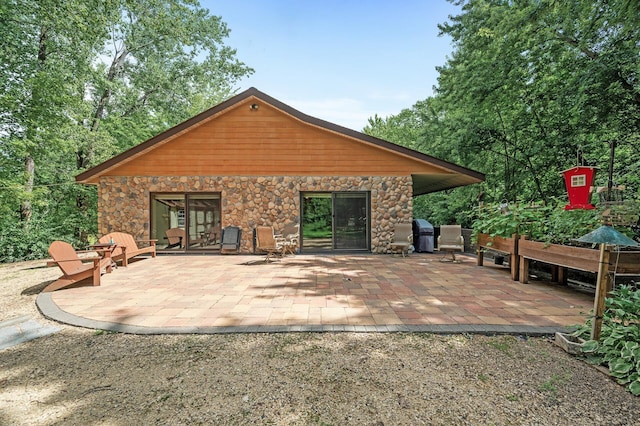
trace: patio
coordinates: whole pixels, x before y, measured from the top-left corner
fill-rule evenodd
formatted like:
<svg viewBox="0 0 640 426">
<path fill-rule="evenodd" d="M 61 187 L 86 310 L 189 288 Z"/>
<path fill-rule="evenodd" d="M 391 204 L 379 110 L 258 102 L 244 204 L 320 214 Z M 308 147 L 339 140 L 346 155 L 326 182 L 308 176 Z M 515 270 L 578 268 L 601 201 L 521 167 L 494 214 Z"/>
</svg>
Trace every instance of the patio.
<svg viewBox="0 0 640 426">
<path fill-rule="evenodd" d="M 593 295 L 542 281 L 533 281 L 526 285 L 512 281 L 507 268 L 495 266 L 477 267 L 474 256 L 460 255 L 461 264 L 441 263 L 439 254 L 415 254 L 406 258 L 384 255 L 303 255 L 291 256 L 266 265 L 259 256 L 169 255 L 137 261 L 102 276 L 101 287 L 83 286 L 38 295 L 37 304 L 44 315 L 60 322 L 83 327 L 142 334 L 325 331 L 378 332 L 413 331 L 444 333 L 480 333 L 551 334 L 573 324 L 584 323 L 584 314 L 592 308 Z"/>
</svg>

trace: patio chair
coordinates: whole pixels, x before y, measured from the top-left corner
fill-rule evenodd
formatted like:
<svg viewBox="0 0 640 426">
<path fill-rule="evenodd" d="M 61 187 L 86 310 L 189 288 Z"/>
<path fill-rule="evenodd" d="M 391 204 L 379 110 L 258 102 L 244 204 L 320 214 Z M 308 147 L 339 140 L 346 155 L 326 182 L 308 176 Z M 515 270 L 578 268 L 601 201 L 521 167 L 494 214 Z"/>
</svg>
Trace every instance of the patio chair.
<svg viewBox="0 0 640 426">
<path fill-rule="evenodd" d="M 272 255 L 274 255 L 282 257 L 284 250 L 284 241 L 280 239 L 276 239 L 273 227 L 261 226 L 256 227 L 256 251 L 266 253 L 266 256 L 263 262 L 269 262 Z"/>
<path fill-rule="evenodd" d="M 449 261 L 459 263 L 460 261 L 456 259 L 455 254 L 456 251 L 464 252 L 464 238 L 462 235 L 462 230 L 460 225 L 440 225 L 440 234 L 437 240 L 437 246 L 436 250 L 444 253 L 443 257 L 439 260 L 442 262 Z"/>
<path fill-rule="evenodd" d="M 236 253 L 236 254 L 240 252 L 241 239 L 241 235 L 242 231 L 240 227 L 234 226 L 228 226 L 222 229 L 220 246 L 221 254 L 230 253 Z"/>
<path fill-rule="evenodd" d="M 400 251 L 403 257 L 408 254 L 413 240 L 413 235 L 412 224 L 399 223 L 394 225 L 394 239 L 391 245 L 391 249 L 393 253 Z"/>
<path fill-rule="evenodd" d="M 166 237 L 168 241 L 168 245 L 165 248 L 167 249 L 177 247 L 184 248 L 186 241 L 186 234 L 184 229 L 178 228 L 171 228 L 166 231 Z"/>
<path fill-rule="evenodd" d="M 103 252 L 104 256 L 99 257 L 81 258 L 77 255 L 85 251 L 75 251 L 70 244 L 62 241 L 53 241 L 48 250 L 49 254 L 52 258 L 52 261 L 47 262 L 47 266 L 58 266 L 64 274 L 55 281 L 44 288 L 43 292 L 51 292 L 74 284 L 88 278 L 92 278 L 93 286 L 99 286 L 102 267 L 106 269 L 107 274 L 111 272 L 112 261 L 110 257 L 110 249 Z M 98 249 L 91 252 L 102 253 Z M 83 261 L 89 261 L 84 264 Z"/>
<path fill-rule="evenodd" d="M 283 245 L 283 254 L 289 253 L 295 255 L 298 249 L 299 241 L 299 232 L 300 224 L 287 224 L 280 233 L 275 235 L 276 241 L 280 240 Z"/>
<path fill-rule="evenodd" d="M 218 241 L 218 237 L 221 237 L 221 230 L 220 226 L 216 226 L 212 227 L 209 227 L 206 231 L 201 234 L 202 241 L 201 245 L 205 246 L 212 245 L 216 245 Z"/>
<path fill-rule="evenodd" d="M 145 253 L 150 253 L 152 257 L 156 257 L 156 240 L 134 240 L 133 236 L 127 233 L 121 232 L 112 232 L 100 238 L 98 242 L 105 244 L 109 243 L 113 241 L 116 245 L 111 254 L 112 260 L 116 261 L 120 260 L 122 262 L 122 266 L 127 267 L 129 259 Z M 139 247 L 137 243 L 145 243 L 149 245 L 140 247 Z"/>
</svg>

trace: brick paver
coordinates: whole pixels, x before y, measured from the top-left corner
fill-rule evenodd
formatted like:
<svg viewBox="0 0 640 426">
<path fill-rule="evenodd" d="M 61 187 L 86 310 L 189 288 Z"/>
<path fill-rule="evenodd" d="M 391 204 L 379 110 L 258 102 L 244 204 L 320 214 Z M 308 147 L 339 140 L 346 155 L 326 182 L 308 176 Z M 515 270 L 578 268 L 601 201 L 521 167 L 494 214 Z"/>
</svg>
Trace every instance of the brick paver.
<svg viewBox="0 0 640 426">
<path fill-rule="evenodd" d="M 255 331 L 255 326 L 278 331 L 296 330 L 303 331 L 352 330 L 355 325 L 361 330 L 394 331 L 440 329 L 446 332 L 454 325 L 468 331 L 511 330 L 511 326 L 560 328 L 584 322 L 584 315 L 592 306 L 593 296 L 551 283 L 532 281 L 527 285 L 511 281 L 507 268 L 493 266 L 477 267 L 473 257 L 463 255 L 461 264 L 441 263 L 438 255 L 416 254 L 406 258 L 383 255 L 341 255 L 297 255 L 266 264 L 257 256 L 234 255 L 228 256 L 161 256 L 141 260 L 102 276 L 100 287 L 84 286 L 57 291 L 46 296 L 54 319 L 79 325 L 104 328 L 110 324 L 154 329 L 162 332 L 215 331 L 215 327 L 234 327 L 225 331 Z"/>
</svg>

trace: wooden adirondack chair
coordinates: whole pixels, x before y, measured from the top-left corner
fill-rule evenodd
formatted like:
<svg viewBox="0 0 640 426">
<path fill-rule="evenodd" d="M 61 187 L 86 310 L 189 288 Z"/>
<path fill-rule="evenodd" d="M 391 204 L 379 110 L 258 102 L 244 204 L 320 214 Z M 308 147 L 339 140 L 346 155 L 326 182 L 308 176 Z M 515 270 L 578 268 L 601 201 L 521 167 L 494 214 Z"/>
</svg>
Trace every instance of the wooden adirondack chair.
<svg viewBox="0 0 640 426">
<path fill-rule="evenodd" d="M 50 246 L 48 251 L 53 260 L 46 263 L 49 266 L 58 266 L 64 274 L 59 279 L 45 287 L 44 292 L 51 292 L 66 287 L 83 280 L 92 277 L 94 287 L 100 285 L 101 268 L 106 268 L 106 272 L 110 273 L 112 263 L 109 250 L 103 251 L 104 257 L 79 258 L 77 253 L 69 243 L 61 241 L 54 241 Z M 83 264 L 83 260 L 90 261 Z"/>
<path fill-rule="evenodd" d="M 166 231 L 166 236 L 168 240 L 168 244 L 165 248 L 167 249 L 175 247 L 185 248 L 186 240 L 186 233 L 184 229 L 178 228 L 171 228 Z"/>
<path fill-rule="evenodd" d="M 112 239 L 116 246 L 111 254 L 111 258 L 115 261 L 119 260 L 122 262 L 122 266 L 126 267 L 128 264 L 128 260 L 138 255 L 146 253 L 150 253 L 152 257 L 156 257 L 156 240 L 140 240 L 137 242 L 147 243 L 150 245 L 139 247 L 131 234 L 120 232 L 112 232 L 100 238 L 99 243 L 108 244 Z"/>
</svg>

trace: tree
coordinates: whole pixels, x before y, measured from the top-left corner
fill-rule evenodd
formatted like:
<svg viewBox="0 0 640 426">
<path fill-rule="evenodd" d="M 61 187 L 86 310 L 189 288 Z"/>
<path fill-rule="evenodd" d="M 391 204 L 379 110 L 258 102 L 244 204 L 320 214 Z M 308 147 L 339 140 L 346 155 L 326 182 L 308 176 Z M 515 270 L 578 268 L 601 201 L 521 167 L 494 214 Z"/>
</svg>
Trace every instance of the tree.
<svg viewBox="0 0 640 426">
<path fill-rule="evenodd" d="M 0 205 L 0 222 L 5 230 L 20 224 L 26 234 L 32 220 L 44 220 L 63 237 L 84 239 L 95 227 L 95 190 L 72 185 L 74 175 L 221 101 L 233 93 L 235 82 L 253 71 L 236 59 L 234 50 L 223 43 L 230 32 L 220 17 L 213 16 L 195 0 L 113 0 L 109 1 L 5 0 L 0 5 L 0 159 Z"/>
<path fill-rule="evenodd" d="M 488 201 L 521 201 L 544 200 L 564 194 L 564 186 L 557 172 L 575 165 L 578 154 L 589 164 L 607 168 L 610 140 L 618 141 L 615 166 L 617 183 L 638 186 L 640 160 L 635 149 L 640 138 L 640 14 L 628 12 L 637 9 L 637 2 L 623 1 L 566 2 L 557 0 L 470 0 L 455 2 L 462 7 L 462 13 L 440 26 L 441 33 L 452 38 L 455 50 L 446 63 L 440 68 L 435 95 L 392 117 L 371 119 L 365 131 L 438 157 L 484 172 L 488 178 L 486 184 L 417 198 L 413 210 L 443 223 L 454 219 L 462 223 L 471 218 L 468 213 L 480 197 Z"/>
<path fill-rule="evenodd" d="M 608 141 L 615 137 L 630 144 L 637 140 L 640 114 L 640 88 L 638 84 L 640 27 L 637 14 L 629 19 L 621 13 L 629 2 L 603 1 L 589 2 L 472 0 L 463 2 L 463 14 L 440 26 L 442 33 L 453 37 L 456 49 L 451 59 L 440 69 L 437 96 L 446 106 L 448 115 L 454 115 L 460 118 L 456 127 L 465 138 L 453 140 L 460 150 L 469 150 L 481 156 L 492 167 L 484 170 L 492 180 L 502 173 L 502 179 L 495 182 L 502 192 L 501 197 L 512 200 L 543 199 L 563 191 L 553 173 L 572 165 L 577 151 L 581 150 L 591 163 L 606 163 Z"/>
</svg>

